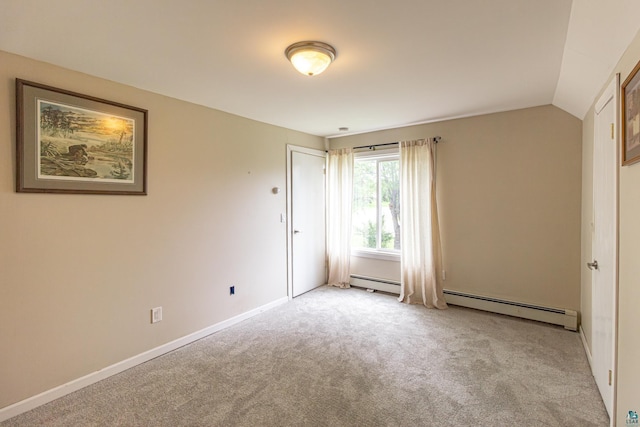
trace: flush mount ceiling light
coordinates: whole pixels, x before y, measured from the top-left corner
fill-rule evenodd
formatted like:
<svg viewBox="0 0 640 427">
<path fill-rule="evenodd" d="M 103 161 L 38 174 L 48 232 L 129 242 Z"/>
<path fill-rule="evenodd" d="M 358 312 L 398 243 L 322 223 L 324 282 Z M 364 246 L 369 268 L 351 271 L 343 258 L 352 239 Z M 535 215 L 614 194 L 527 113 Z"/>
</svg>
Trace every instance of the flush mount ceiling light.
<svg viewBox="0 0 640 427">
<path fill-rule="evenodd" d="M 292 44 L 285 51 L 285 55 L 297 70 L 304 75 L 313 76 L 322 73 L 336 57 L 336 52 L 334 48 L 328 44 L 316 41 L 305 41 Z"/>
</svg>

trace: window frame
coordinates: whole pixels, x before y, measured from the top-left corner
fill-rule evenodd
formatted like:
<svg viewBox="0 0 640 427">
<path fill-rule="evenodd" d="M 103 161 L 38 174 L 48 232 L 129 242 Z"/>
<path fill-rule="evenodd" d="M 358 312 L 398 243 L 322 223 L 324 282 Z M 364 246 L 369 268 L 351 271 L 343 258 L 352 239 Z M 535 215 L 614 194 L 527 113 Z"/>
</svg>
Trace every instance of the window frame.
<svg viewBox="0 0 640 427">
<path fill-rule="evenodd" d="M 380 160 L 393 160 L 400 161 L 399 154 L 399 148 L 391 148 L 393 149 L 374 150 L 354 153 L 354 163 L 359 160 L 376 160 L 376 172 L 377 176 L 376 185 L 376 190 L 377 204 L 376 211 L 378 230 L 377 242 L 379 243 L 382 232 L 379 227 L 381 220 L 380 198 L 379 163 Z M 364 248 L 360 247 L 356 248 L 352 247 L 351 251 L 351 255 L 357 257 L 378 259 L 392 261 L 400 261 L 401 255 L 401 250 L 382 248 Z"/>
</svg>

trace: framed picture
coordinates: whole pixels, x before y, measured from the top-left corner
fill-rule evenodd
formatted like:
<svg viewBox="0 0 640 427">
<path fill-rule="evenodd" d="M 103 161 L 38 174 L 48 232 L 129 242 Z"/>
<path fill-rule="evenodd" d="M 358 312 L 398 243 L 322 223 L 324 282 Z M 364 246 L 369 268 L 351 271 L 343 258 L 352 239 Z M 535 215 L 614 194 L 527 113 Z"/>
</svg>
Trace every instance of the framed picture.
<svg viewBox="0 0 640 427">
<path fill-rule="evenodd" d="M 632 164 L 640 161 L 640 72 L 640 61 L 623 83 L 621 88 L 622 132 L 622 154 L 621 158 L 623 166 Z"/>
<path fill-rule="evenodd" d="M 147 110 L 18 79 L 16 79 L 17 168 L 16 191 L 23 192 L 140 195 L 146 195 L 147 185 Z"/>
</svg>

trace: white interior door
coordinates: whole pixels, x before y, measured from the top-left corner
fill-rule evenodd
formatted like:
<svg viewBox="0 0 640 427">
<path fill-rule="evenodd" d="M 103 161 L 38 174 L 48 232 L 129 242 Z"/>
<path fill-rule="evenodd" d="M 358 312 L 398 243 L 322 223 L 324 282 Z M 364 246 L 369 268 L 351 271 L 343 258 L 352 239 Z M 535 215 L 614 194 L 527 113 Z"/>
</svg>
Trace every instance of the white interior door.
<svg viewBox="0 0 640 427">
<path fill-rule="evenodd" d="M 592 245 L 592 261 L 588 266 L 592 271 L 592 371 L 610 417 L 612 416 L 614 388 L 615 321 L 614 323 L 617 274 L 617 155 L 618 149 L 617 136 L 617 98 L 618 78 L 616 78 L 596 104 L 594 122 L 593 187 L 593 201 L 594 205 Z"/>
<path fill-rule="evenodd" d="M 291 277 L 290 294 L 294 297 L 325 284 L 326 280 L 325 221 L 325 173 L 326 155 L 323 151 L 300 148 L 291 148 L 289 153 L 290 157 L 290 225 L 289 229 Z"/>
</svg>

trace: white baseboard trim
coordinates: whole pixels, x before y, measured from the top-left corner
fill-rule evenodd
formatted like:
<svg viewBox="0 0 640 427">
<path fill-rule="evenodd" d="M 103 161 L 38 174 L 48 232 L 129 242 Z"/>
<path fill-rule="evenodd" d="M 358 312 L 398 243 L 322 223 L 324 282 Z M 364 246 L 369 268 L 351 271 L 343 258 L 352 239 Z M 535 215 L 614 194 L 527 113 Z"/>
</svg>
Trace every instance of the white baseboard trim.
<svg viewBox="0 0 640 427">
<path fill-rule="evenodd" d="M 578 326 L 577 321 L 577 312 L 573 310 L 540 306 L 471 294 L 447 290 L 445 288 L 444 292 L 446 300 L 448 304 L 461 306 L 486 311 L 532 320 L 563 326 L 566 330 L 577 331 Z"/>
<path fill-rule="evenodd" d="M 272 302 L 218 323 L 147 351 L 61 385 L 6 407 L 0 409 L 0 422 L 4 421 L 95 383 L 186 345 L 257 315 L 289 301 L 288 297 L 284 297 Z"/>
<path fill-rule="evenodd" d="M 577 331 L 578 324 L 577 319 L 577 312 L 573 310 L 541 306 L 466 293 L 444 289 L 445 298 L 448 304 L 461 306 L 491 312 L 559 325 L 568 330 Z M 391 280 L 358 275 L 351 275 L 350 282 L 352 286 L 388 292 L 396 294 L 400 294 L 400 283 Z"/>
<path fill-rule="evenodd" d="M 366 276 L 352 275 L 350 277 L 350 285 L 356 287 L 375 290 L 385 292 L 391 293 L 399 295 L 400 291 L 400 284 L 391 280 L 374 278 Z"/>
<path fill-rule="evenodd" d="M 581 341 L 583 345 L 588 362 L 591 370 L 593 370 L 592 360 L 592 356 L 590 351 L 586 337 L 583 330 L 582 325 L 580 325 L 579 329 L 579 333 Z"/>
</svg>

